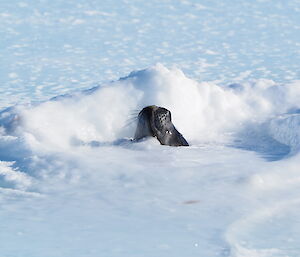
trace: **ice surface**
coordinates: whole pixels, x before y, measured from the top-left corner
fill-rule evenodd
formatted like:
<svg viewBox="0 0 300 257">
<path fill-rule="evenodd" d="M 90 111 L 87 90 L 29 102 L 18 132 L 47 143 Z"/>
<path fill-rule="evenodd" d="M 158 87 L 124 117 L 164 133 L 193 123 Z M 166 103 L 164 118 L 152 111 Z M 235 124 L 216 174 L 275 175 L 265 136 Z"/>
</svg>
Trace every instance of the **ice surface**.
<svg viewBox="0 0 300 257">
<path fill-rule="evenodd" d="M 299 185 L 300 116 L 299 45 L 299 4 L 298 0 L 280 1 L 172 1 L 96 1 L 24 0 L 20 1 L 0 1 L 0 84 L 0 205 L 0 257 L 64 257 L 68 256 L 143 257 L 221 256 L 240 257 L 298 257 L 300 253 Z M 155 138 L 132 143 L 137 114 L 144 106 L 153 104 L 168 108 L 172 113 L 173 122 L 190 144 L 190 148 L 161 146 Z"/>
</svg>

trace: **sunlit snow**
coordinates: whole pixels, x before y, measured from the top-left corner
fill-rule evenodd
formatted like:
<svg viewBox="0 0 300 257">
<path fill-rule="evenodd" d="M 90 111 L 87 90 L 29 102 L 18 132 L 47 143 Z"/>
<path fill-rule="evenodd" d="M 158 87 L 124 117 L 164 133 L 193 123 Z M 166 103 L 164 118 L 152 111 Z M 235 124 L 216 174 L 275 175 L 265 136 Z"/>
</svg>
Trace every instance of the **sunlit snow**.
<svg viewBox="0 0 300 257">
<path fill-rule="evenodd" d="M 0 86 L 0 205 L 0 256 L 7 257 L 154 257 L 212 256 L 249 257 L 298 257 L 300 253 L 300 154 L 300 89 L 299 70 L 300 7 L 298 0 L 216 1 L 169 0 L 159 1 L 105 1 L 87 0 L 83 1 L 37 0 L 5 1 L 0 2 Z M 171 111 L 173 123 L 190 143 L 190 147 L 175 147 L 163 146 L 154 138 L 133 142 L 137 113 L 147 105 L 163 106 Z"/>
</svg>

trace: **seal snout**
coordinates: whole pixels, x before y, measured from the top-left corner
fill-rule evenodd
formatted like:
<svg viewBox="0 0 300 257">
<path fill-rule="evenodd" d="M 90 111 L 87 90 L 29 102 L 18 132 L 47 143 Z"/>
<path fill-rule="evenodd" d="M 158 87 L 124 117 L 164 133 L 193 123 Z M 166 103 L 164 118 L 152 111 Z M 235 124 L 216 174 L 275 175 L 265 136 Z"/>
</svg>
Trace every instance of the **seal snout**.
<svg viewBox="0 0 300 257">
<path fill-rule="evenodd" d="M 171 118 L 171 112 L 165 108 L 153 105 L 149 106 L 143 108 L 138 115 L 138 122 L 134 138 L 135 140 L 139 140 L 145 137 L 151 136 L 157 138 L 159 142 L 163 145 L 176 146 L 187 146 L 189 145 L 181 133 L 179 133 L 173 124 Z"/>
</svg>

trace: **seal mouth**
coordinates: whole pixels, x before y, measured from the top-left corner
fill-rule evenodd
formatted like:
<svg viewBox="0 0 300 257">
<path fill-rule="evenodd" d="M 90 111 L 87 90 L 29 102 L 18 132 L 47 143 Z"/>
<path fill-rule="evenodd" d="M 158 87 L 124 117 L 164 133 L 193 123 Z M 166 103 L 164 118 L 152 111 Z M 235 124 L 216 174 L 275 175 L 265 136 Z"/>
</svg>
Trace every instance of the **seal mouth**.
<svg viewBox="0 0 300 257">
<path fill-rule="evenodd" d="M 138 122 L 134 138 L 134 140 L 139 140 L 143 138 L 151 136 L 157 138 L 159 142 L 163 145 L 176 146 L 189 146 L 188 142 L 185 139 L 179 131 L 175 127 L 172 122 L 171 116 L 171 112 L 165 108 L 153 105 L 145 107 L 139 112 L 138 117 Z"/>
</svg>

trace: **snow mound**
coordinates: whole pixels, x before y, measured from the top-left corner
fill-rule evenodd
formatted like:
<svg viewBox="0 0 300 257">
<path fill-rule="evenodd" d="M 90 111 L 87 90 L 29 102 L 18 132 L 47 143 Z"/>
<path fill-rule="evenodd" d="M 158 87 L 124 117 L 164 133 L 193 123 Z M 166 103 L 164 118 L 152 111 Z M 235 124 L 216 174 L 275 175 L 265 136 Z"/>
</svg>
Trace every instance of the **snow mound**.
<svg viewBox="0 0 300 257">
<path fill-rule="evenodd" d="M 136 126 L 135 120 L 139 110 L 148 105 L 158 105 L 169 109 L 172 113 L 174 124 L 190 143 L 195 144 L 202 142 L 225 142 L 232 134 L 247 128 L 246 124 L 260 124 L 270 120 L 270 135 L 283 144 L 292 145 L 293 149 L 298 149 L 299 143 L 299 134 L 291 133 L 299 128 L 298 115 L 283 119 L 278 115 L 300 107 L 297 100 L 300 94 L 300 83 L 296 82 L 286 85 L 278 85 L 274 82 L 269 80 L 260 80 L 248 83 L 225 86 L 220 86 L 211 82 L 197 82 L 186 77 L 180 69 L 169 69 L 159 64 L 144 70 L 131 72 L 128 76 L 104 85 L 70 95 L 60 96 L 41 103 L 19 106 L 2 111 L 0 117 L 2 136 L 15 136 L 22 139 L 31 150 L 36 151 L 67 149 L 71 149 L 79 143 L 83 144 L 113 142 L 120 139 L 132 137 Z"/>
<path fill-rule="evenodd" d="M 299 152 L 300 148 L 300 114 L 296 113 L 293 114 L 288 114 L 279 116 L 271 120 L 270 123 L 269 127 L 270 133 L 275 139 L 283 144 L 288 145 L 291 147 L 291 153 Z"/>
</svg>

